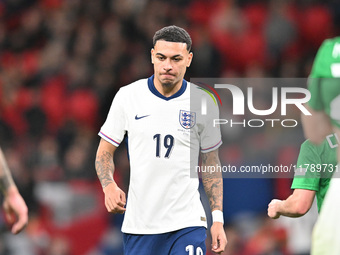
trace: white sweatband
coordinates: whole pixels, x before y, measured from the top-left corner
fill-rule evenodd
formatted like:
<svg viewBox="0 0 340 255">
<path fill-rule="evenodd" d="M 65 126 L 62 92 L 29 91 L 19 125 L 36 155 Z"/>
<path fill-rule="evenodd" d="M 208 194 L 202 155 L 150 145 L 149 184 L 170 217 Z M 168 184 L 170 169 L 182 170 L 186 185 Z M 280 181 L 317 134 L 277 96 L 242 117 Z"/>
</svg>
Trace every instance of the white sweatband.
<svg viewBox="0 0 340 255">
<path fill-rule="evenodd" d="M 222 222 L 220 223 L 224 224 L 224 220 L 223 213 L 221 210 L 216 210 L 212 211 L 212 221 L 215 222 Z"/>
</svg>

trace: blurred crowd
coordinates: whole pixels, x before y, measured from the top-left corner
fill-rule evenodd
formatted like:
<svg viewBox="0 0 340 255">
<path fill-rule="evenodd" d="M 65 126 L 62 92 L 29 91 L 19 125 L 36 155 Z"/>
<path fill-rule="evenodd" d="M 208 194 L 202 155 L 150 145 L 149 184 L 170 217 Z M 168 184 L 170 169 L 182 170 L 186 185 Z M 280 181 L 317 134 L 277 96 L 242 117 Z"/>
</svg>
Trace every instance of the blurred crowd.
<svg viewBox="0 0 340 255">
<path fill-rule="evenodd" d="M 76 255 L 87 254 L 121 254 L 120 216 L 108 216 L 104 209 L 101 190 L 94 168 L 95 153 L 99 140 L 97 133 L 104 121 L 113 98 L 119 88 L 137 79 L 149 76 L 154 72 L 150 61 L 153 33 L 163 26 L 174 24 L 185 28 L 192 35 L 194 60 L 186 75 L 188 80 L 192 77 L 284 78 L 307 77 L 317 50 L 323 40 L 338 34 L 340 26 L 340 4 L 335 1 L 306 0 L 302 1 L 266 0 L 259 1 L 235 0 L 95 0 L 1 0 L 0 5 L 0 144 L 4 151 L 16 182 L 29 208 L 30 222 L 25 233 L 16 237 L 8 236 L 0 241 L 0 254 Z M 224 132 L 227 137 L 221 151 L 223 161 L 236 164 L 249 160 L 294 163 L 303 137 L 301 131 L 282 134 L 280 130 L 268 133 L 240 131 L 236 133 Z M 238 212 L 249 211 L 265 215 L 266 205 L 274 195 L 283 198 L 289 194 L 289 179 L 253 183 L 248 187 L 233 184 L 236 180 L 226 180 L 225 204 L 234 204 L 235 197 L 244 195 L 248 200 L 257 201 L 257 205 L 228 207 L 227 220 L 232 226 L 232 217 L 237 217 Z M 246 239 L 232 227 L 228 235 L 232 249 L 226 254 L 291 254 L 285 245 L 285 233 L 276 229 L 266 220 L 262 219 L 253 237 Z M 116 177 L 122 188 L 127 192 L 129 173 L 126 153 L 123 147 L 116 153 Z M 251 199 L 252 188 L 258 189 L 261 200 Z M 262 240 L 269 238 L 260 248 L 256 237 Z M 263 97 L 259 103 L 267 104 L 271 98 Z M 252 153 L 250 144 L 258 149 Z M 86 241 L 75 237 L 80 234 Z M 259 249 L 249 251 L 253 245 Z M 261 151 L 266 158 L 258 157 Z M 282 147 L 273 149 L 280 142 Z M 250 240 L 246 246 L 244 240 Z"/>
</svg>

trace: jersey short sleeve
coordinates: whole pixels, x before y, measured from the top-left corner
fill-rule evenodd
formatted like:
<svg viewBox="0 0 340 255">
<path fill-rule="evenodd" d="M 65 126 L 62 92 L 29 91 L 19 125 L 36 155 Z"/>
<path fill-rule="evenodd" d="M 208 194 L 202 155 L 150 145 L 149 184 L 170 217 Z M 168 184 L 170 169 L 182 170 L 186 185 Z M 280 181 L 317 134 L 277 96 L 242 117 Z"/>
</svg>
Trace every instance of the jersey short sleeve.
<svg viewBox="0 0 340 255">
<path fill-rule="evenodd" d="M 312 190 L 316 191 L 316 194 L 318 210 L 320 211 L 329 186 L 330 181 L 332 177 L 333 173 L 336 169 L 337 161 L 336 153 L 336 149 L 338 145 L 337 139 L 335 134 L 329 134 L 326 138 L 320 145 L 315 145 L 309 142 L 308 140 L 302 144 L 297 164 L 298 169 L 296 171 L 292 186 L 292 189 L 303 189 Z"/>
<path fill-rule="evenodd" d="M 318 191 L 319 189 L 319 184 L 321 175 L 320 172 L 316 171 L 314 166 L 321 163 L 321 159 L 319 153 L 317 153 L 316 149 L 307 139 L 301 146 L 301 147 L 296 167 L 295 175 L 293 181 L 291 188 L 294 189 L 304 189 Z"/>
<path fill-rule="evenodd" d="M 214 121 L 215 119 L 219 119 L 219 110 L 217 102 L 213 100 L 210 96 L 208 96 L 209 100 L 207 100 L 207 110 L 208 108 L 207 114 L 203 117 L 204 127 L 200 136 L 201 152 L 205 153 L 210 152 L 218 148 L 219 148 L 222 143 L 221 136 L 220 125 L 214 125 Z"/>
<path fill-rule="evenodd" d="M 115 96 L 109 111 L 107 118 L 105 122 L 101 128 L 98 134 L 103 139 L 117 147 L 118 147 L 123 139 L 126 132 L 126 114 L 124 114 L 124 92 L 121 88 Z"/>
</svg>

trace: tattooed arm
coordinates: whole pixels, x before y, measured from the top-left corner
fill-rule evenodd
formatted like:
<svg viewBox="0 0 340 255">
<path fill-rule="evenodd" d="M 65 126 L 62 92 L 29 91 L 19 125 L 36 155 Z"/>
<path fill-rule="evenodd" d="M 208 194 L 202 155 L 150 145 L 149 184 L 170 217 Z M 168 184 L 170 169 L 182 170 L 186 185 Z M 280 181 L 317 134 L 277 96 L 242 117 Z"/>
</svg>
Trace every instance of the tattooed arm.
<svg viewBox="0 0 340 255">
<path fill-rule="evenodd" d="M 0 187 L 3 194 L 6 195 L 7 192 L 10 186 L 15 186 L 13 179 L 8 167 L 7 163 L 3 154 L 2 150 L 0 148 Z"/>
<path fill-rule="evenodd" d="M 223 211 L 223 184 L 222 173 L 216 171 L 212 173 L 208 171 L 202 174 L 202 180 L 205 191 L 209 200 L 210 206 L 212 212 L 216 210 Z M 227 241 L 225 233 L 222 222 L 213 222 L 211 227 L 212 245 L 212 251 L 219 254 L 224 251 Z M 220 161 L 218 155 L 218 150 L 214 150 L 214 151 L 206 153 L 202 153 L 202 162 L 203 168 L 207 169 L 212 166 L 215 167 L 220 165 Z"/>
<path fill-rule="evenodd" d="M 205 191 L 209 199 L 209 200 L 211 211 L 218 210 L 223 210 L 223 188 L 222 173 L 217 171 L 213 173 L 212 172 L 208 172 L 202 173 L 202 180 Z M 220 166 L 220 161 L 218 155 L 218 150 L 214 150 L 214 151 L 206 153 L 202 153 L 202 162 L 203 168 L 212 166 L 217 167 L 215 166 Z"/>
<path fill-rule="evenodd" d="M 121 214 L 125 212 L 125 208 L 124 207 L 126 203 L 126 199 L 125 194 L 118 186 L 113 179 L 114 167 L 115 169 L 113 159 L 114 153 L 117 147 L 108 142 L 103 139 L 101 139 L 97 152 L 95 165 L 97 174 L 102 186 L 105 197 L 105 205 L 108 212 L 115 213 L 119 213 Z"/>
<path fill-rule="evenodd" d="M 6 161 L 2 151 L 0 148 L 0 187 L 2 192 L 4 196 L 3 208 L 4 208 L 6 218 L 9 224 L 12 225 L 11 230 L 13 234 L 16 234 L 23 230 L 26 225 L 28 221 L 28 209 L 14 182 Z"/>
</svg>

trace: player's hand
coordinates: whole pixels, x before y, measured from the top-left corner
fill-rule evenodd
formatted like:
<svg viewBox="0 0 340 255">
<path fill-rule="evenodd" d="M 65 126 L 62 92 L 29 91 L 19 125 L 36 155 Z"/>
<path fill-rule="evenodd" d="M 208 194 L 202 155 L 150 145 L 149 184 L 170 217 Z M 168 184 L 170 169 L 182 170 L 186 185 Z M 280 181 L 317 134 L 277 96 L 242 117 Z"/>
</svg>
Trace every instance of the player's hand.
<svg viewBox="0 0 340 255">
<path fill-rule="evenodd" d="M 224 251 L 227 244 L 227 240 L 225 232 L 223 227 L 223 223 L 219 222 L 214 222 L 211 227 L 210 232 L 211 230 L 212 242 L 212 251 L 216 253 L 220 254 Z"/>
<path fill-rule="evenodd" d="M 124 213 L 126 209 L 124 208 L 126 204 L 126 197 L 124 192 L 118 187 L 116 183 L 113 182 L 106 186 L 103 190 L 103 191 L 105 195 L 105 205 L 107 209 L 108 212 L 113 213 L 117 213 L 122 214 Z"/>
<path fill-rule="evenodd" d="M 4 211 L 7 222 L 11 225 L 11 231 L 13 234 L 17 234 L 23 230 L 27 224 L 28 220 L 28 209 L 24 200 L 18 191 L 16 187 L 10 187 L 5 197 L 3 204 Z"/>
<path fill-rule="evenodd" d="M 279 207 L 282 202 L 282 200 L 274 199 L 268 204 L 268 216 L 273 219 L 276 219 L 280 217 L 279 208 Z"/>
</svg>

